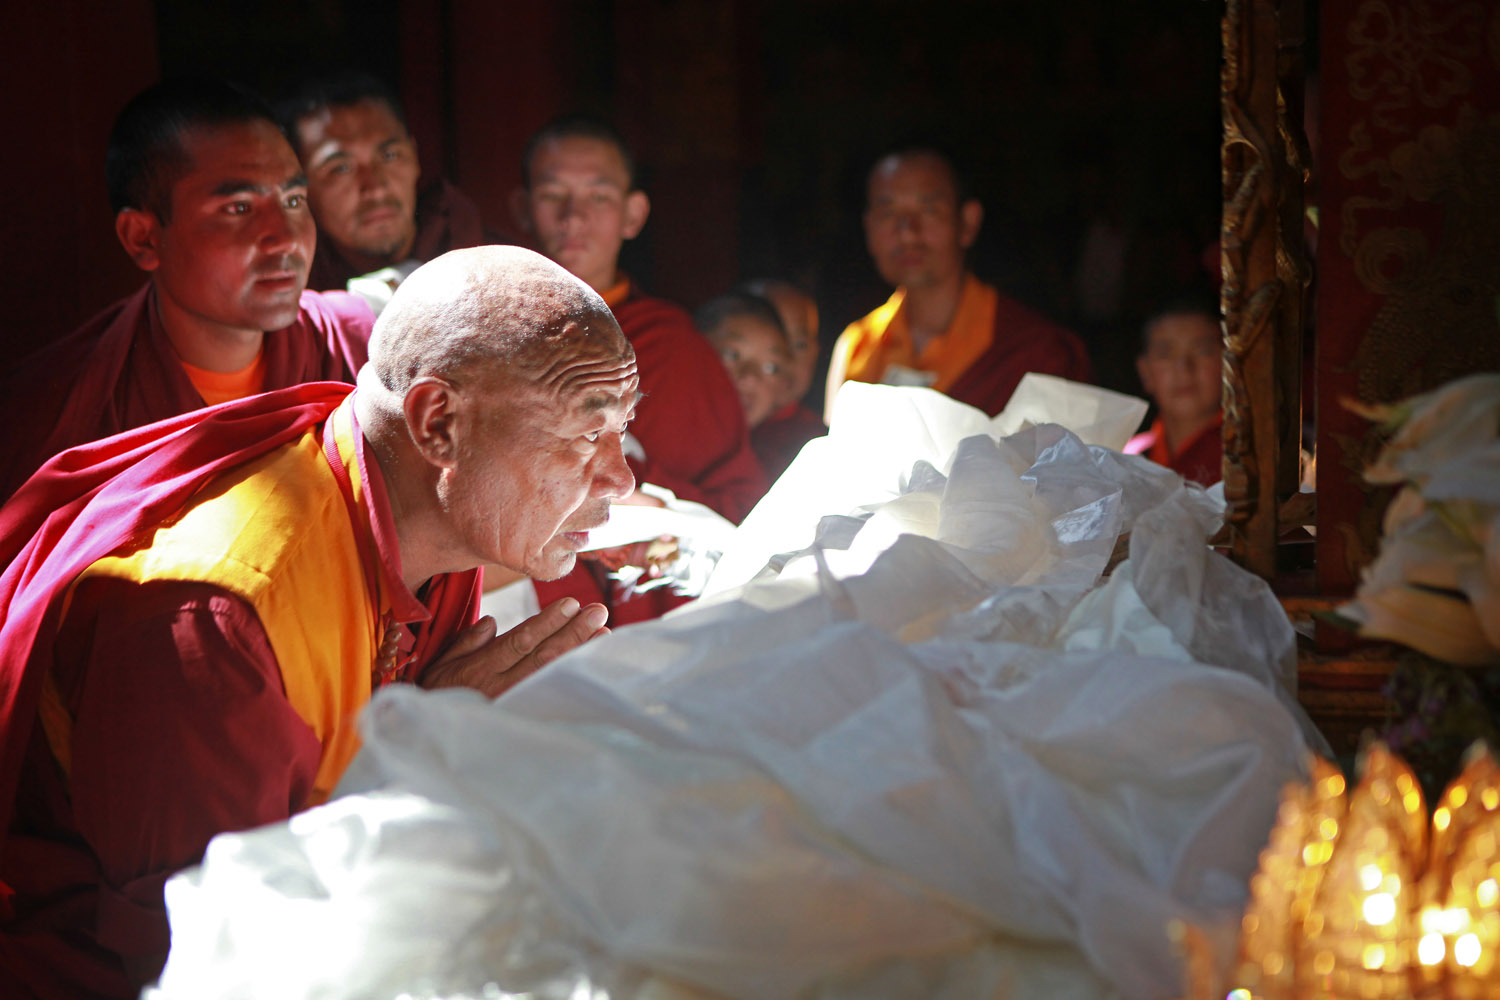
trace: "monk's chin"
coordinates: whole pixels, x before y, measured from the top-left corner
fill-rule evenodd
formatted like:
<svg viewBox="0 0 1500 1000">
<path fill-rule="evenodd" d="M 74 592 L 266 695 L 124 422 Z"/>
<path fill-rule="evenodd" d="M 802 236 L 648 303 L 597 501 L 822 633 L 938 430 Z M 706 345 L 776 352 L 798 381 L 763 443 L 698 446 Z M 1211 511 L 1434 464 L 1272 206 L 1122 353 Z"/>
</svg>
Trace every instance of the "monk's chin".
<svg viewBox="0 0 1500 1000">
<path fill-rule="evenodd" d="M 577 562 L 577 553 L 569 551 L 565 557 L 552 565 L 543 568 L 530 574 L 533 580 L 544 582 L 559 579 L 569 574 L 574 568 Z"/>
<path fill-rule="evenodd" d="M 257 310 L 257 326 L 260 330 L 268 332 L 282 330 L 292 325 L 297 319 L 300 309 L 301 288 L 289 302 L 265 306 Z"/>
</svg>

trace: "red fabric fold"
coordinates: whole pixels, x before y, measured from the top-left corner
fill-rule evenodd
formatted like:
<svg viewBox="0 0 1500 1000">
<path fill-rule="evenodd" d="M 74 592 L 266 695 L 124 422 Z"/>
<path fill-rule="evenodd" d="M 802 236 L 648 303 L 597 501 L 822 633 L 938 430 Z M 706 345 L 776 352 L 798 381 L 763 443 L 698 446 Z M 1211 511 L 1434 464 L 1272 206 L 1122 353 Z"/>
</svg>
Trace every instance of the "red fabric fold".
<svg viewBox="0 0 1500 1000">
<path fill-rule="evenodd" d="M 111 306 L 73 333 L 24 360 L 6 377 L 0 395 L 6 409 L 7 431 L 0 449 L 0 497 L 7 496 L 50 457 L 67 448 L 204 407 L 205 402 L 191 382 L 158 318 L 151 283 Z M 374 315 L 362 300 L 346 293 L 302 293 L 297 320 L 287 328 L 269 333 L 264 337 L 265 389 L 274 390 L 308 382 L 330 380 L 351 382 L 365 360 Z"/>
<path fill-rule="evenodd" d="M 0 510 L 0 561 L 6 566 L 0 580 L 0 698 L 0 831 L 10 828 L 19 773 L 36 717 L 43 681 L 52 664 L 53 644 L 45 638 L 55 633 L 68 587 L 80 571 L 175 513 L 209 480 L 292 440 L 323 420 L 352 392 L 349 385 L 319 381 L 188 413 L 66 451 L 50 460 Z"/>
</svg>

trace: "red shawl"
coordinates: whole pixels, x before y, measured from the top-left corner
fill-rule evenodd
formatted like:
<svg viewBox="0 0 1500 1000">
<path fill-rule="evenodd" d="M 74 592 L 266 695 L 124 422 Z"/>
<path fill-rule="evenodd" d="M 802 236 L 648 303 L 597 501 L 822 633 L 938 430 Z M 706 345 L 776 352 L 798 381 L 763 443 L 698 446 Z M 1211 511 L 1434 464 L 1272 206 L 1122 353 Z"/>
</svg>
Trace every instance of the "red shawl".
<svg viewBox="0 0 1500 1000">
<path fill-rule="evenodd" d="M 70 450 L 51 459 L 0 511 L 0 560 L 6 567 L 0 578 L 0 796 L 0 832 L 10 828 L 20 767 L 36 717 L 43 681 L 52 664 L 53 642 L 68 587 L 80 571 L 175 513 L 214 477 L 291 441 L 326 419 L 352 391 L 349 385 L 322 382 L 306 384 L 189 413 Z M 474 593 L 474 573 L 436 579 L 425 601 L 433 613 L 433 628 L 424 629 L 413 659 L 425 663 L 468 616 Z"/>
<path fill-rule="evenodd" d="M 1026 372 L 1036 372 L 1054 375 L 1074 381 L 1087 383 L 1092 381 L 1092 369 L 1085 346 L 1076 335 L 1002 293 L 998 295 L 991 344 L 982 356 L 956 380 L 946 393 L 950 397 L 977 407 L 993 417 L 1002 410 Z"/>
<path fill-rule="evenodd" d="M 157 315 L 150 282 L 138 292 L 116 303 L 69 336 L 22 361 L 0 391 L 7 426 L 0 447 L 0 500 L 8 496 L 47 459 L 65 449 L 204 407 L 205 403 L 186 374 Z M 297 320 L 288 327 L 264 337 L 265 390 L 274 390 L 307 382 L 328 380 L 351 382 L 365 359 L 374 316 L 362 300 L 346 293 L 321 295 L 304 291 Z"/>
</svg>

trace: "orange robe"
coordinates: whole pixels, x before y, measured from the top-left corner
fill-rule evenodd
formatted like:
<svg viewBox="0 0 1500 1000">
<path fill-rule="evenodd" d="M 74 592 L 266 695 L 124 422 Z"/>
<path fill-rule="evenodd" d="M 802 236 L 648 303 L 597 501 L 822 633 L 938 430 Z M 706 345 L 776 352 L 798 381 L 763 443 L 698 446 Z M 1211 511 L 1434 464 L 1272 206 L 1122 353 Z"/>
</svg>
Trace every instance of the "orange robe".
<svg viewBox="0 0 1500 1000">
<path fill-rule="evenodd" d="M 11 560 L 0 583 L 9 611 L 0 639 L 0 972 L 24 997 L 132 996 L 160 971 L 168 940 L 161 885 L 174 872 L 198 860 L 212 835 L 280 820 L 327 797 L 357 746 L 353 720 L 379 678 L 371 674 L 387 627 L 400 622 L 408 676 L 416 676 L 475 615 L 476 572 L 433 578 L 419 600 L 403 584 L 379 466 L 367 460 L 345 386 L 318 383 L 226 404 L 65 453 L 49 464 L 0 511 L 0 554 Z"/>
<path fill-rule="evenodd" d="M 1207 487 L 1222 479 L 1223 448 L 1222 443 L 1222 413 L 1214 421 L 1174 452 L 1168 446 L 1162 421 L 1158 418 L 1147 431 L 1132 437 L 1124 450 L 1129 454 L 1143 454 L 1154 462 L 1171 469 L 1186 479 Z"/>
<path fill-rule="evenodd" d="M 904 307 L 906 291 L 899 287 L 885 304 L 847 327 L 835 345 L 827 396 L 831 401 L 842 380 L 900 384 L 924 384 L 993 415 L 1002 410 L 1024 374 L 1035 371 L 1087 383 L 1093 376 L 1086 350 L 1075 335 L 971 276 L 966 274 L 955 317 L 944 332 L 928 341 L 919 354 L 915 351 Z M 904 378 L 895 377 L 898 369 L 906 369 Z"/>
</svg>

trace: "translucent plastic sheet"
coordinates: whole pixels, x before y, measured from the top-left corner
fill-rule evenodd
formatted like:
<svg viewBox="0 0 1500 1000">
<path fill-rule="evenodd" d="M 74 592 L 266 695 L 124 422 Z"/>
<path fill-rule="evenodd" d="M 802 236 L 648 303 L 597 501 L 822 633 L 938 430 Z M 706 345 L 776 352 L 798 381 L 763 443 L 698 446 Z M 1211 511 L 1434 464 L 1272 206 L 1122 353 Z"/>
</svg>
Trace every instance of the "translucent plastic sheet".
<svg viewBox="0 0 1500 1000">
<path fill-rule="evenodd" d="M 975 413 L 927 392 L 884 388 L 870 395 L 870 434 L 901 433 L 905 461 L 836 420 L 825 462 L 799 461 L 752 516 L 797 511 L 786 523 L 746 524 L 734 538 L 713 598 L 578 649 L 493 704 L 471 693 L 386 689 L 364 715 L 365 746 L 336 801 L 279 826 L 216 840 L 203 868 L 171 882 L 168 899 L 176 935 L 160 997 L 498 996 L 827 998 L 1156 997 L 1175 995 L 1182 980 L 1165 928 L 1179 918 L 1230 941 L 1282 784 L 1300 775 L 1311 732 L 1290 694 L 1291 627 L 1263 585 L 1206 548 L 1220 506 L 1172 473 L 1042 424 L 997 441 L 972 423 Z M 1130 558 L 1104 575 L 1125 531 Z M 848 449 L 868 449 L 869 464 L 846 460 Z"/>
</svg>

